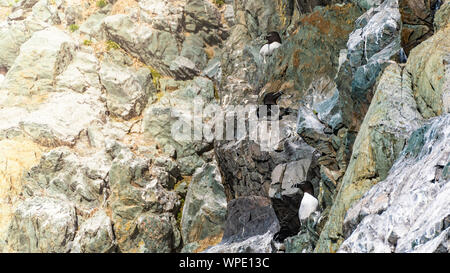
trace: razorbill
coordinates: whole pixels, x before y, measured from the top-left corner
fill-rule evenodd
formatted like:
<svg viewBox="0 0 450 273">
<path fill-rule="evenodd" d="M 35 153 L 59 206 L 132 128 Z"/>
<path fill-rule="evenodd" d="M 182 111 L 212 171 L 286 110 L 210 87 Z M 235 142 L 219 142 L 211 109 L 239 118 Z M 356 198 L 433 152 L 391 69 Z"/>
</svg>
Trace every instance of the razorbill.
<svg viewBox="0 0 450 273">
<path fill-rule="evenodd" d="M 257 108 L 256 113 L 258 118 L 262 118 L 266 117 L 270 118 L 272 116 L 273 110 L 272 112 L 272 107 L 278 103 L 278 99 L 285 93 L 283 91 L 279 91 L 277 92 L 270 92 L 264 95 L 263 101 L 262 102 L 267 108 L 267 114 L 266 116 L 260 115 L 260 111 L 259 107 Z M 292 113 L 291 109 L 287 108 L 280 107 L 279 110 L 279 117 L 280 121 L 283 116 L 288 115 Z"/>
<path fill-rule="evenodd" d="M 277 105 L 277 102 L 279 98 L 283 95 L 283 92 L 281 91 L 277 92 L 270 92 L 264 95 L 262 103 L 267 107 L 267 117 L 271 117 L 272 113 L 272 106 Z M 258 118 L 264 117 L 265 116 L 260 116 L 260 110 L 258 106 L 256 113 Z"/>
<path fill-rule="evenodd" d="M 266 63 L 266 56 L 271 56 L 274 50 L 280 47 L 282 42 L 281 39 L 280 34 L 279 36 L 278 32 L 269 32 L 267 36 L 264 38 L 268 41 L 267 42 L 260 50 L 260 55 L 263 59 L 263 62 Z"/>
<path fill-rule="evenodd" d="M 318 201 L 314 196 L 314 189 L 312 183 L 308 181 L 303 181 L 295 186 L 299 188 L 304 192 L 303 197 L 301 201 L 298 213 L 299 218 L 300 222 L 301 223 L 307 219 L 311 214 L 317 210 L 318 206 Z"/>
</svg>

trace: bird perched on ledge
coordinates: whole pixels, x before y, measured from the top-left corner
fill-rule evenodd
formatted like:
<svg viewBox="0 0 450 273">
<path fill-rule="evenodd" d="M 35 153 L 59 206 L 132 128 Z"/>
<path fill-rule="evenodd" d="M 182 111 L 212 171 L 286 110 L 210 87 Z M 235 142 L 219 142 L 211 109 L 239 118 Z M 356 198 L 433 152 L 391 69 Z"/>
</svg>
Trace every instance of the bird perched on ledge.
<svg viewBox="0 0 450 273">
<path fill-rule="evenodd" d="M 262 103 L 266 106 L 267 106 L 267 113 L 266 117 L 271 117 L 272 115 L 272 106 L 277 105 L 277 101 L 284 93 L 281 91 L 277 92 L 270 92 L 264 95 Z M 261 118 L 266 116 L 260 115 L 259 107 L 258 106 L 256 113 L 258 118 Z"/>
<path fill-rule="evenodd" d="M 307 219 L 308 219 L 310 215 L 316 211 L 317 211 L 318 205 L 318 201 L 314 196 L 314 189 L 312 183 L 308 181 L 303 181 L 295 185 L 295 187 L 300 188 L 303 192 L 304 193 L 301 202 L 298 213 L 300 222 L 301 223 Z"/>
<path fill-rule="evenodd" d="M 278 32 L 269 32 L 267 36 L 264 38 L 268 41 L 267 42 L 260 50 L 260 55 L 263 59 L 263 62 L 266 63 L 266 56 L 271 56 L 274 50 L 280 47 L 282 42 L 281 39 L 280 34 L 279 36 Z"/>
<path fill-rule="evenodd" d="M 258 102 L 263 104 L 267 107 L 267 111 L 266 115 L 263 115 L 260 111 L 259 107 L 257 108 L 256 113 L 258 118 L 267 118 L 271 119 L 272 116 L 276 114 L 275 110 L 272 107 L 277 105 L 279 99 L 284 93 L 283 91 L 279 91 L 277 92 L 270 92 L 265 94 L 262 101 Z M 283 116 L 291 114 L 292 112 L 290 108 L 286 108 L 280 107 L 279 109 L 278 116 L 280 121 Z"/>
</svg>

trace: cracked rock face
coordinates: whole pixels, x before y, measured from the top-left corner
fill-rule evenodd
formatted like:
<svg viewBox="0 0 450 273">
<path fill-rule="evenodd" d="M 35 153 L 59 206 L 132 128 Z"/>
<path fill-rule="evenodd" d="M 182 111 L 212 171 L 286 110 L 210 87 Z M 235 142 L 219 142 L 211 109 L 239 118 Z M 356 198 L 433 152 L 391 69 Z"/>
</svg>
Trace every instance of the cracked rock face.
<svg viewBox="0 0 450 273">
<path fill-rule="evenodd" d="M 68 200 L 43 197 L 33 197 L 19 204 L 14 213 L 14 216 L 11 222 L 7 239 L 10 250 L 16 252 L 67 252 L 70 248 L 69 242 L 73 240 L 75 231 L 77 228 L 77 220 L 74 207 Z"/>
<path fill-rule="evenodd" d="M 411 80 L 405 70 L 396 64 L 392 64 L 385 71 L 380 79 L 373 99 L 354 144 L 352 156 L 349 165 L 341 183 L 341 187 L 334 201 L 330 211 L 330 216 L 321 233 L 316 250 L 326 252 L 337 248 L 335 241 L 342 241 L 342 224 L 348 207 L 361 198 L 363 193 L 380 181 L 385 179 L 395 159 L 401 152 L 409 136 L 413 131 L 421 126 L 423 120 L 421 115 L 417 112 L 417 108 L 410 85 Z"/>
<path fill-rule="evenodd" d="M 449 144 L 450 130 L 450 115 L 448 114 L 433 119 L 425 125 L 413 133 L 401 155 L 392 167 L 386 179 L 370 189 L 362 198 L 349 209 L 344 221 L 344 231 L 347 237 L 338 252 L 449 252 L 449 243 L 450 189 L 449 184 L 450 180 L 446 172 L 449 165 L 450 148 Z"/>
</svg>

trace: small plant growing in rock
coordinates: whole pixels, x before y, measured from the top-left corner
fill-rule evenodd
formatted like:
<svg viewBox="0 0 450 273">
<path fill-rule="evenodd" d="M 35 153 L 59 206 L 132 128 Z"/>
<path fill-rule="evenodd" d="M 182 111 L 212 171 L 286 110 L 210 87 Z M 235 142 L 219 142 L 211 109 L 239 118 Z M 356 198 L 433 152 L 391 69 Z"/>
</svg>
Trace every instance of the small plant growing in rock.
<svg viewBox="0 0 450 273">
<path fill-rule="evenodd" d="M 219 7 L 220 7 L 225 4 L 224 0 L 214 0 L 214 3 Z"/>
<path fill-rule="evenodd" d="M 75 24 L 73 24 L 69 26 L 69 30 L 72 32 L 74 32 L 78 30 L 79 28 L 79 26 Z"/>
<path fill-rule="evenodd" d="M 107 51 L 111 50 L 112 49 L 120 49 L 120 47 L 116 42 L 109 40 L 106 43 L 106 47 Z"/>
<path fill-rule="evenodd" d="M 94 43 L 90 40 L 84 40 L 83 44 L 87 46 L 90 46 Z"/>
<path fill-rule="evenodd" d="M 98 8 L 102 8 L 106 6 L 107 4 L 108 3 L 104 0 L 98 0 L 96 3 L 96 5 Z"/>
</svg>

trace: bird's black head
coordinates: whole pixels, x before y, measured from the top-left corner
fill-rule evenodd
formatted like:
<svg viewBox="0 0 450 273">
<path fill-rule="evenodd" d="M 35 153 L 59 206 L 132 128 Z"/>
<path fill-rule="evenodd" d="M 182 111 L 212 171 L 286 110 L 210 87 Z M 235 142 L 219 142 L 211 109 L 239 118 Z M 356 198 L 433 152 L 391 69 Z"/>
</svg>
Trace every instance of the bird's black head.
<svg viewBox="0 0 450 273">
<path fill-rule="evenodd" d="M 275 42 L 277 42 L 281 44 L 282 43 L 280 35 L 279 36 L 278 32 L 269 32 L 266 37 L 265 37 L 269 44 Z"/>
<path fill-rule="evenodd" d="M 311 182 L 306 180 L 304 181 L 303 181 L 294 185 L 294 187 L 299 188 L 304 192 L 306 192 L 313 196 L 314 196 L 314 188 Z"/>
<path fill-rule="evenodd" d="M 283 91 L 278 91 L 280 92 L 272 92 L 268 93 L 264 96 L 264 100 L 263 100 L 265 105 L 276 105 L 279 98 L 284 94 Z"/>
</svg>

